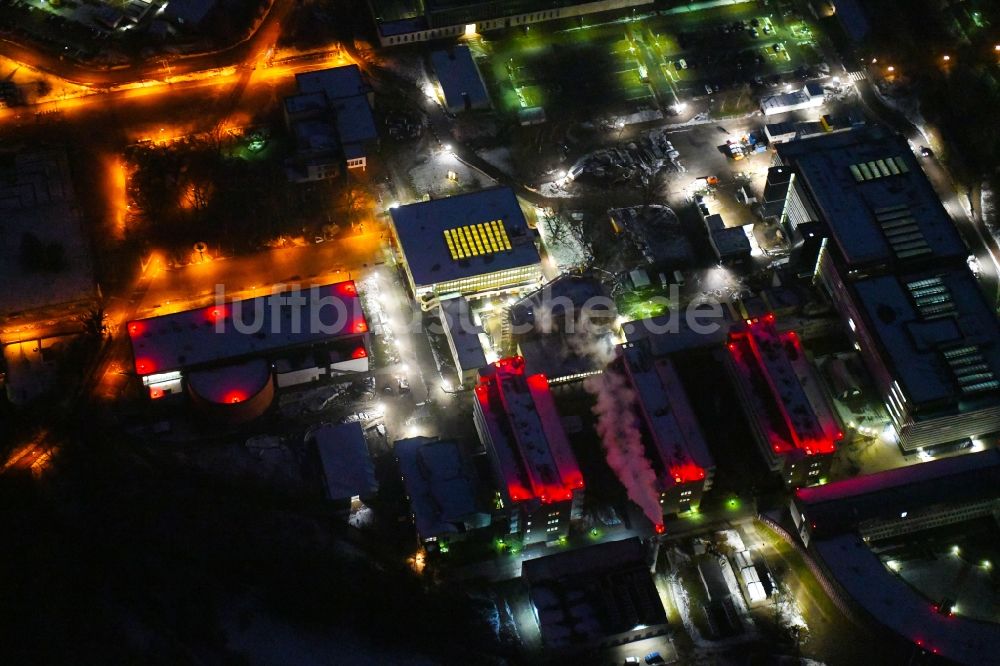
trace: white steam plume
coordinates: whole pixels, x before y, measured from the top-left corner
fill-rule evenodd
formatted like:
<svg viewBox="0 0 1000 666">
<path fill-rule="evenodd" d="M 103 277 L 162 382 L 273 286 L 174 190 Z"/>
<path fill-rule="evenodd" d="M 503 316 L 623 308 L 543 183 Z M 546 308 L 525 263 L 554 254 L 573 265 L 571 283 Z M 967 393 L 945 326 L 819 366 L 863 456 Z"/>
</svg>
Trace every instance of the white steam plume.
<svg viewBox="0 0 1000 666">
<path fill-rule="evenodd" d="M 661 525 L 663 521 L 656 476 L 645 456 L 640 432 L 635 422 L 635 394 L 627 385 L 621 374 L 609 368 L 603 374 L 590 377 L 584 383 L 586 390 L 597 397 L 597 402 L 593 409 L 598 418 L 597 431 L 601 437 L 608 464 L 626 489 L 629 498 L 642 509 L 644 513 L 654 525 Z"/>
</svg>

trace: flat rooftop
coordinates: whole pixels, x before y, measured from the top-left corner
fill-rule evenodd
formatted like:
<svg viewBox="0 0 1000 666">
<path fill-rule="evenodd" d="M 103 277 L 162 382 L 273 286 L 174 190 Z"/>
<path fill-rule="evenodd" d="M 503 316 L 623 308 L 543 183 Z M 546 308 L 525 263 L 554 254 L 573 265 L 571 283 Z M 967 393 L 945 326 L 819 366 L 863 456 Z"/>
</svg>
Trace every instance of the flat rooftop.
<svg viewBox="0 0 1000 666">
<path fill-rule="evenodd" d="M 777 154 L 783 164 L 792 166 L 812 196 L 839 252 L 849 266 L 894 262 L 904 262 L 922 258 L 965 258 L 967 250 L 953 223 L 904 138 L 876 127 L 865 127 L 776 145 Z"/>
<path fill-rule="evenodd" d="M 367 497 L 376 493 L 378 488 L 375 476 L 374 465 L 367 444 L 361 423 L 354 423 L 319 426 L 308 435 L 314 441 L 318 453 L 329 500 L 343 500 L 355 497 Z"/>
<path fill-rule="evenodd" d="M 961 503 L 1000 495 L 1000 449 L 989 449 L 984 451 L 953 456 L 876 473 L 849 478 L 822 485 L 796 490 L 795 501 L 817 526 L 817 535 L 831 534 L 851 529 L 863 521 L 873 519 L 893 520 L 899 518 L 901 511 L 917 513 L 920 509 L 942 504 Z"/>
<path fill-rule="evenodd" d="M 370 104 L 367 95 L 373 90 L 356 64 L 297 74 L 296 79 L 299 95 L 293 96 L 292 100 L 313 93 L 321 93 L 325 95 L 329 108 L 335 116 L 338 135 L 342 144 L 360 143 L 377 139 L 378 134 Z M 292 102 L 290 111 L 298 106 L 315 104 L 315 98 L 307 98 Z M 286 109 L 289 103 L 286 99 Z"/>
<path fill-rule="evenodd" d="M 488 365 L 482 343 L 479 336 L 483 331 L 481 327 L 474 324 L 472 312 L 468 302 L 463 296 L 440 301 L 441 319 L 444 327 L 457 355 L 456 361 L 460 371 L 478 368 Z"/>
<path fill-rule="evenodd" d="M 857 295 L 859 309 L 865 317 L 887 363 L 909 402 L 936 408 L 971 409 L 997 400 L 1000 393 L 1000 325 L 969 270 L 963 266 L 952 270 L 931 271 L 899 276 L 885 276 L 861 280 L 851 285 Z"/>
<path fill-rule="evenodd" d="M 676 313 L 623 323 L 622 330 L 628 343 L 648 339 L 653 356 L 663 356 L 682 351 L 712 347 L 722 347 L 734 322 L 730 309 L 725 307 L 714 308 L 718 304 L 704 303 L 690 308 L 695 322 L 689 322 L 687 317 Z"/>
<path fill-rule="evenodd" d="M 415 284 L 420 286 L 539 264 L 540 257 L 516 197 L 511 189 L 504 187 L 474 192 L 402 206 L 390 210 L 396 236 Z"/>
<path fill-rule="evenodd" d="M 611 636 L 630 631 L 641 625 L 649 627 L 665 625 L 667 621 L 663 605 L 652 579 L 641 542 L 635 537 L 523 561 L 522 578 L 528 586 L 531 602 L 536 610 L 543 640 L 550 647 L 586 647 Z"/>
<path fill-rule="evenodd" d="M 472 108 L 480 108 L 489 106 L 490 102 L 482 77 L 467 45 L 462 44 L 454 47 L 449 51 L 436 51 L 431 54 L 431 60 L 444 94 L 448 108 L 460 108 L 465 106 L 467 99 Z"/>
<path fill-rule="evenodd" d="M 760 403 L 755 411 L 756 418 L 769 423 L 769 439 L 773 451 L 781 456 L 798 450 L 808 455 L 831 453 L 840 434 L 831 409 L 826 403 L 822 390 L 794 332 L 779 334 L 774 325 L 773 315 L 767 315 L 731 330 L 729 346 L 731 358 L 739 376 L 748 389 L 745 393 L 755 398 Z"/>
<path fill-rule="evenodd" d="M 297 87 L 300 93 L 323 92 L 329 101 L 345 98 L 360 96 L 365 96 L 373 90 L 370 85 L 365 79 L 357 65 L 352 64 L 328 69 L 300 73 L 296 74 Z"/>
<path fill-rule="evenodd" d="M 542 375 L 525 375 L 523 357 L 511 357 L 502 359 L 481 369 L 475 393 L 490 432 L 496 459 L 499 463 L 508 495 L 513 502 L 538 498 L 544 503 L 571 499 L 574 490 L 583 488 L 583 479 L 553 400 L 546 378 Z"/>
<path fill-rule="evenodd" d="M 473 521 L 479 523 L 488 522 L 488 515 L 479 507 L 476 497 L 476 481 L 470 465 L 463 455 L 457 442 L 420 437 L 395 441 L 394 448 L 413 515 L 417 533 L 421 539 L 446 536 L 459 533 L 465 523 Z"/>
<path fill-rule="evenodd" d="M 654 452 L 657 458 L 654 463 L 663 491 L 674 485 L 704 480 L 707 470 L 714 468 L 714 463 L 683 386 L 672 362 L 665 358 L 655 359 L 640 345 L 626 343 L 617 349 L 651 436 L 653 446 L 647 448 L 647 453 Z"/>
<path fill-rule="evenodd" d="M 931 602 L 916 591 L 901 578 L 889 571 L 861 539 L 854 535 L 845 535 L 817 542 L 814 547 L 823 560 L 827 569 L 858 605 L 865 609 L 872 618 L 926 651 L 959 664 L 983 664 L 993 662 L 1000 651 L 1000 625 L 964 618 L 960 616 L 950 617 L 938 613 Z"/>
<path fill-rule="evenodd" d="M 299 308 L 286 301 L 290 291 L 134 321 L 128 325 L 137 374 L 144 375 L 174 371 L 260 355 L 286 348 L 325 342 L 336 338 L 367 333 L 368 328 L 354 281 L 348 281 L 303 289 L 295 295 L 301 298 Z"/>
<path fill-rule="evenodd" d="M 0 157 L 0 285 L 0 316 L 95 298 L 96 292 L 89 243 L 85 238 L 65 154 L 55 149 L 16 154 L 10 161 Z M 32 237 L 37 240 L 35 251 L 27 253 L 25 239 Z"/>
</svg>

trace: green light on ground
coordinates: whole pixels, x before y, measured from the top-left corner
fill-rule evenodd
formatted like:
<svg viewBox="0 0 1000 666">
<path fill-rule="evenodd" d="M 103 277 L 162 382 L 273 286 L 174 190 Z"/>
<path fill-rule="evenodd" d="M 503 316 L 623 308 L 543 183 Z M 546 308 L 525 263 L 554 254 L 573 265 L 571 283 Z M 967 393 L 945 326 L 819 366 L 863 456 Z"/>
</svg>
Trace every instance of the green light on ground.
<svg viewBox="0 0 1000 666">
<path fill-rule="evenodd" d="M 590 530 L 589 534 L 591 538 L 596 539 L 600 538 L 601 534 L 600 530 L 599 529 L 595 527 Z"/>
<path fill-rule="evenodd" d="M 443 554 L 445 554 L 449 552 L 449 547 L 447 542 L 442 540 L 439 544 L 439 552 Z"/>
<path fill-rule="evenodd" d="M 564 536 L 559 537 L 558 541 L 559 545 L 564 546 L 568 545 L 568 538 L 566 535 L 562 535 Z"/>
<path fill-rule="evenodd" d="M 826 477 L 822 477 L 818 480 L 818 484 L 821 485 L 825 485 L 827 482 L 828 484 L 828 479 Z"/>
<path fill-rule="evenodd" d="M 740 504 L 739 499 L 735 498 L 730 498 L 727 502 L 727 508 L 734 510 L 739 508 Z"/>
</svg>

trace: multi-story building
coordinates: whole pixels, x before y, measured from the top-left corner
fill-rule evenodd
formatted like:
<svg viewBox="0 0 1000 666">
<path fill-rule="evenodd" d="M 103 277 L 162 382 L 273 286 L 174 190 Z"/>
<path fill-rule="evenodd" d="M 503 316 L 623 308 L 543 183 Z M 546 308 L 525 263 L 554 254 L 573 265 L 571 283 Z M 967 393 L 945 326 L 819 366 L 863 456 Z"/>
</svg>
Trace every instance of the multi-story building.
<svg viewBox="0 0 1000 666">
<path fill-rule="evenodd" d="M 490 30 L 525 26 L 533 23 L 634 7 L 651 4 L 650 0 L 425 0 L 370 0 L 370 5 L 376 24 L 381 45 L 388 46 L 469 35 Z"/>
<path fill-rule="evenodd" d="M 698 508 L 703 492 L 711 487 L 714 470 L 714 463 L 684 388 L 671 360 L 665 357 L 655 358 L 649 353 L 648 342 L 622 344 L 610 369 L 624 373 L 636 397 L 637 418 L 642 436 L 646 459 L 656 474 L 663 515 L 670 515 Z"/>
<path fill-rule="evenodd" d="M 285 361 L 294 360 L 296 368 L 308 363 L 315 372 L 299 377 L 317 377 L 368 372 L 367 324 L 354 281 L 348 281 L 199 308 L 130 322 L 128 326 L 136 372 L 152 400 L 185 393 L 196 406 L 217 420 L 239 422 L 262 415 L 274 399 L 276 376 Z M 293 375 L 286 375 L 285 386 L 295 383 Z"/>
<path fill-rule="evenodd" d="M 352 65 L 296 74 L 298 93 L 284 99 L 285 122 L 295 140 L 296 150 L 287 165 L 289 180 L 305 182 L 337 177 L 345 169 L 365 169 L 369 155 L 377 148 L 378 136 L 372 110 L 374 94 L 373 89 L 357 65 Z"/>
<path fill-rule="evenodd" d="M 412 294 L 426 305 L 434 302 L 435 297 L 454 294 L 470 297 L 514 291 L 536 287 L 543 277 L 540 257 L 534 241 L 533 232 L 528 226 L 516 197 L 511 189 L 504 187 L 479 191 L 397 207 L 390 210 L 393 234 Z"/>
<path fill-rule="evenodd" d="M 823 137 L 793 141 L 776 146 L 776 167 L 769 174 L 772 208 L 782 199 L 780 219 L 792 235 L 805 224 L 823 235 L 814 275 L 838 308 L 850 334 L 869 367 L 904 451 L 959 443 L 1000 430 L 1000 386 L 995 379 L 1000 368 L 997 346 L 1000 338 L 992 309 L 982 296 L 965 262 L 968 252 L 954 224 L 904 139 L 877 128 L 862 128 Z"/>
<path fill-rule="evenodd" d="M 459 383 L 464 386 L 473 386 L 477 381 L 479 369 L 488 364 L 486 351 L 489 347 L 484 329 L 478 319 L 478 315 L 472 311 L 467 299 L 460 296 L 440 300 L 440 316 L 446 339 L 454 361 Z"/>
<path fill-rule="evenodd" d="M 570 523 L 580 517 L 584 491 L 584 481 L 556 408 L 545 375 L 526 375 L 522 357 L 502 358 L 481 370 L 479 383 L 475 389 L 474 416 L 476 427 L 493 469 L 499 488 L 500 498 L 508 517 L 510 534 L 520 534 L 525 545 L 540 542 L 553 542 L 567 535 Z"/>
<path fill-rule="evenodd" d="M 601 649 L 614 649 L 616 658 L 624 645 L 666 634 L 669 628 L 663 605 L 650 571 L 646 546 L 635 537 L 524 560 L 522 576 L 544 646 L 554 655 L 567 659 L 571 658 L 588 663 L 608 662 L 613 659 L 598 659 L 598 654 L 611 657 Z"/>
<path fill-rule="evenodd" d="M 751 319 L 731 329 L 729 335 L 727 363 L 745 413 L 764 459 L 772 471 L 780 471 L 787 486 L 795 487 L 817 483 L 827 475 L 836 443 L 844 437 L 835 415 L 795 332 L 779 333 L 775 328 L 773 314 Z"/>
<path fill-rule="evenodd" d="M 446 549 L 450 542 L 464 540 L 477 531 L 490 526 L 493 513 L 483 504 L 480 485 L 472 465 L 457 442 L 423 437 L 414 437 L 394 442 L 394 450 L 411 510 L 418 541 L 429 551 Z"/>
</svg>

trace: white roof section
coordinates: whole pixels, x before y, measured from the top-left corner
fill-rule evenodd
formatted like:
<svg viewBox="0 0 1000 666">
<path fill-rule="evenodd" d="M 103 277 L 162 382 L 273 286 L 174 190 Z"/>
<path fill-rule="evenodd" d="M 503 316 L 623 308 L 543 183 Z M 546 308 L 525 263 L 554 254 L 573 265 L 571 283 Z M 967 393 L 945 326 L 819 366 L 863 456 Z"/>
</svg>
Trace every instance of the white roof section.
<svg viewBox="0 0 1000 666">
<path fill-rule="evenodd" d="M 89 244 L 84 235 L 66 157 L 62 151 L 51 150 L 22 153 L 14 156 L 11 170 L 6 170 L 0 157 L 0 285 L 0 315 L 9 314 L 95 298 L 96 294 Z M 65 265 L 61 270 L 32 272 L 22 269 L 22 244 L 27 234 L 35 236 L 42 246 L 57 245 L 61 250 Z"/>
<path fill-rule="evenodd" d="M 327 342 L 336 338 L 365 334 L 368 329 L 354 281 L 312 287 L 296 292 L 286 292 L 129 322 L 129 329 L 137 373 L 143 375 L 183 369 L 262 354 L 289 347 Z M 298 306 L 287 300 L 297 298 Z"/>
<path fill-rule="evenodd" d="M 374 465 L 369 452 L 361 424 L 356 422 L 336 425 L 324 425 L 311 432 L 310 437 L 315 443 L 327 489 L 328 498 L 332 500 L 350 499 L 355 496 L 368 497 L 377 492 L 378 487 L 375 476 Z"/>
<path fill-rule="evenodd" d="M 480 368 L 488 364 L 479 335 L 484 333 L 483 329 L 474 322 L 473 315 L 468 302 L 464 297 L 457 297 L 440 301 L 441 319 L 460 373 Z"/>
<path fill-rule="evenodd" d="M 473 521 L 479 524 L 488 523 L 488 517 L 481 512 L 476 500 L 476 482 L 471 467 L 464 457 L 458 444 L 453 441 L 444 441 L 422 437 L 415 437 L 395 442 L 394 448 L 413 515 L 418 536 L 421 540 L 460 533 L 465 524 Z"/>
</svg>

